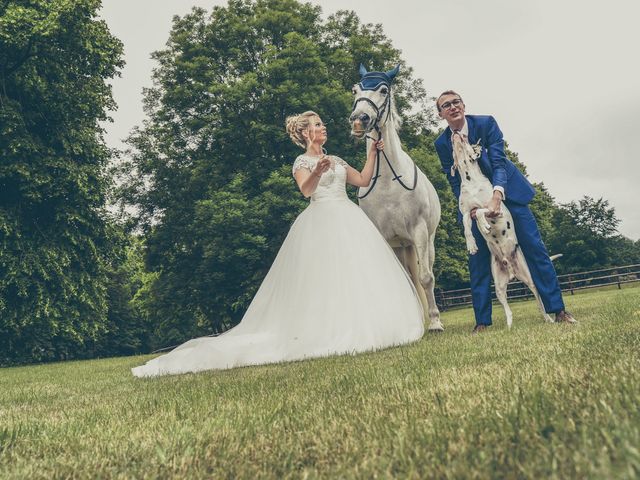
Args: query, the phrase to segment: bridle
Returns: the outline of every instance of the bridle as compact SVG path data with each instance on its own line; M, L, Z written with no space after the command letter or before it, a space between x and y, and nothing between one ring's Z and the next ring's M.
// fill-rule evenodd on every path
M385 123L389 119L391 112L391 85L381 76L370 75L368 78L374 78L378 77L381 81L374 87L365 88L361 81L358 85L361 90L375 91L383 86L387 87L388 91L385 101L381 106L376 105L370 98L362 96L354 100L352 111L353 114L359 102L363 101L367 103L372 107L376 114L376 119L373 128L376 132L378 137L377 140L369 135L365 134L365 137L375 142L382 140L382 134L378 124L381 118L386 114ZM414 176L413 185L410 187L401 180L402 175L397 174L392 165L384 150L377 150L376 155L376 170L369 188L363 195L358 195L358 199L362 199L369 195L375 186L380 175L380 154L382 153L393 175L392 181L397 181L405 190L412 191L416 188L417 182L417 166L414 162Z
M367 97L362 96L354 100L352 108L352 113L354 112L359 102L363 101L369 104L376 113L376 121L374 124L374 128L378 128L378 123L384 114L386 113L387 117L385 118L385 122L387 121L390 115L391 111L390 105L391 101L391 85L384 79L380 75L380 82L374 87L365 87L361 81L357 84L360 88L361 91L376 91L385 86L388 90L385 100L381 106L376 105L372 100ZM371 75L367 78L377 78Z

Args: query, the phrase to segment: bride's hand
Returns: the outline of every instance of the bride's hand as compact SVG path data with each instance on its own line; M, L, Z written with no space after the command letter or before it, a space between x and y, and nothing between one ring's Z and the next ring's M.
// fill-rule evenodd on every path
M369 153L370 155L374 155L375 154L377 150L382 151L384 148L384 140L380 140L376 142L372 142Z
M324 155L318 161L312 173L318 177L321 177L323 173L325 173L330 168L331 162L328 156Z

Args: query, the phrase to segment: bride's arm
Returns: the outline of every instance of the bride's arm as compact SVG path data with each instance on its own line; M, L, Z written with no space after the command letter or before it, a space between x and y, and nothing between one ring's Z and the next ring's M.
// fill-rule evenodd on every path
M316 189L319 183L322 174L328 170L330 166L330 159L324 155L316 164L312 171L305 168L299 168L295 171L294 176L300 190L305 197L310 197Z
M376 158L377 150L381 150L384 148L384 144L383 140L378 142L372 142L371 146L368 152L367 159L361 172L350 166L346 166L347 174L347 183L359 187L365 187L369 185L372 177Z

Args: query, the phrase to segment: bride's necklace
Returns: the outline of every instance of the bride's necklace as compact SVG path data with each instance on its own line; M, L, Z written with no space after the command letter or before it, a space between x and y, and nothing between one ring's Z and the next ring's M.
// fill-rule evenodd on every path
M327 151L323 146L320 153L315 153L305 152L306 155L311 157L315 157L319 158L323 156L323 155L327 155Z

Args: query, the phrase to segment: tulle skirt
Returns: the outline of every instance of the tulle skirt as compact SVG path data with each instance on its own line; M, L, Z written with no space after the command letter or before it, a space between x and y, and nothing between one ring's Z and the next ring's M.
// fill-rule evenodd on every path
M362 210L346 198L311 202L293 224L273 264L240 323L235 327L216 337L203 337L190 340L170 352L131 370L135 376L141 377L239 367L374 350L419 340L424 332L422 308L414 288L392 250Z

